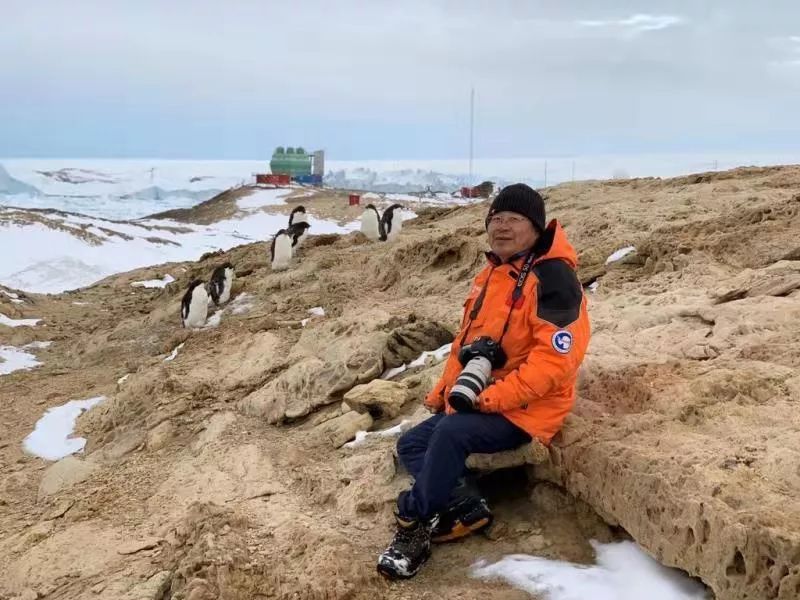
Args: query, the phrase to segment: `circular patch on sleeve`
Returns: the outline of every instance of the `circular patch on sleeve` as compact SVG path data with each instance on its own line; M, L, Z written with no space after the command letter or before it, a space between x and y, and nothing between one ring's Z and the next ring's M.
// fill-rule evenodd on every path
M572 334L566 330L559 330L552 335L551 342L553 347L558 353L565 354L569 353L571 349L573 340Z

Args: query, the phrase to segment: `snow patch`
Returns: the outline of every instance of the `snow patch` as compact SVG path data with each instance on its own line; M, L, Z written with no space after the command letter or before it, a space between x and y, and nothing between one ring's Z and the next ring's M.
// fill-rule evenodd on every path
M321 317L325 316L325 311L323 307L313 307L308 310L309 313L315 316L319 316Z
M437 364L443 361L449 354L453 343L448 343L433 351L426 351L410 363L386 370L381 376L382 379L391 379L397 375L409 369L422 366L424 367L428 363L429 357L433 359L431 365Z
M286 226L286 215L257 211L209 225L188 224L158 219L124 222L109 221L80 215L38 215L36 222L22 222L16 214L3 218L11 209L0 208L0 254L15 255L20 258L0 264L0 282L9 287L39 293L57 293L89 285L110 275L156 264L193 260L210 251L226 250L244 243L266 241L270 233ZM358 229L361 223L355 221L345 224L309 217L313 234L337 233L345 234ZM120 234L89 240L85 239L87 224L100 227Z
M285 205L283 198L291 192L284 189L266 189L264 190L258 190L246 196L236 200L237 206L240 210L250 211L259 209L266 206Z
M105 400L105 395L78 401L74 400L62 405L48 409L43 416L37 421L34 431L23 440L23 447L26 452L45 459L54 461L83 450L87 440L81 437L70 437L73 433L77 418L84 412Z
M170 274L166 274L162 279L158 279L141 281L137 281L131 282L131 286L135 287L154 288L163 288L170 283L174 282L175 280Z
M0 375L5 375L20 370L29 370L41 364L32 353L25 351L31 349L47 348L53 342L33 342L21 348L10 346L0 346Z
M0 314L0 325L5 325L11 327L30 326L28 327L35 326L42 320L40 319L12 319L1 313Z
M400 423L392 427L386 429L373 432L361 431L357 431L356 434L355 439L344 444L344 447L350 448L354 448L363 444L368 437L389 437L398 436L408 429L411 421L404 418Z
M185 342L180 344L172 350L171 354L164 359L163 362L170 362L174 360L177 356L180 349L184 346ZM120 380L117 382L120 383L126 379L129 376L127 375Z
M41 349L48 348L54 342L50 341L34 341L23 347L28 348Z
M232 314L240 314L248 312L252 309L253 305L249 302L250 295L244 292L243 292L231 301L228 308L231 310Z
M632 253L636 251L636 248L633 246L629 246L620 249L611 254L606 260L605 264L607 265L618 261Z
M591 541L596 554L597 565L587 566L526 555L510 555L493 564L481 561L473 565L472 576L483 580L502 579L514 586L535 595L541 595L547 600L642 600L702 600L707 597L704 587L678 570L665 568L642 551L638 545L632 542L605 544Z
M25 302L21 299L20 299L18 294L4 290L0 290L0 294L1 293L8 297L12 303L19 304L23 303Z

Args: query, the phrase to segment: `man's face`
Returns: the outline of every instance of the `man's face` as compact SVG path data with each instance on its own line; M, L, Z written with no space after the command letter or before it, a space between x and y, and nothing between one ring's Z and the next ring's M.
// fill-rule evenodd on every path
M537 230L529 219L515 212L505 211L496 213L490 217L488 225L488 234L491 250L500 258L505 261L515 254L526 250L533 246L539 237Z

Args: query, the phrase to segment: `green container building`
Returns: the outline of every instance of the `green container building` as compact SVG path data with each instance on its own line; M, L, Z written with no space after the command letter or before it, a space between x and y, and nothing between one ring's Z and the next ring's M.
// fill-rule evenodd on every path
M294 177L307 175L311 175L312 171L312 155L306 153L302 147L295 148L289 147L285 149L282 147L278 147L273 154L270 163L271 174L285 174Z

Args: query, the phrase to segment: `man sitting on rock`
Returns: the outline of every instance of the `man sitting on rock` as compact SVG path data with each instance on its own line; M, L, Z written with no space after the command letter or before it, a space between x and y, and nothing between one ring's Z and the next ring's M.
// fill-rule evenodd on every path
M584 294L575 272L577 255L557 220L546 225L544 202L539 193L524 184L514 184L503 189L492 202L485 223L491 249L487 254L488 263L476 278L465 303L461 326L440 379L424 401L433 416L406 432L397 443L399 459L415 479L413 487L397 497L397 530L393 541L378 559L378 572L392 579L413 577L431 554L431 542L452 541L489 526L492 516L484 499L473 495L462 496L455 490L465 473L465 460L472 453L493 453L516 448L536 438L546 445L560 429L574 402L576 377L591 336Z

